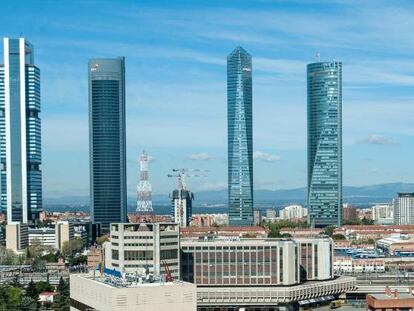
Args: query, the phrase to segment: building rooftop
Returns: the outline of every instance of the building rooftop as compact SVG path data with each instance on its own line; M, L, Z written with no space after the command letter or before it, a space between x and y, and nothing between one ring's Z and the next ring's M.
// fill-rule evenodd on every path
M226 226L224 227L192 227L180 228L181 233L182 232L212 232L216 231L225 232L255 232L260 231L262 232L268 230L264 228L259 226L253 226L249 227L243 226Z
M164 286L183 285L188 284L187 282L176 280L168 282L162 280L162 278L153 279L151 282L146 280L142 277L118 277L113 275L105 274L101 277L97 271L95 275L93 274L79 274L75 276L81 278L82 278L90 281L100 283L105 286L113 288L134 288L151 287Z
M414 296L408 293L402 293L398 292L397 297L394 296L394 292L390 295L388 295L384 293L371 294L369 295L378 300L388 300L393 299L391 300L400 299L413 299L414 301Z

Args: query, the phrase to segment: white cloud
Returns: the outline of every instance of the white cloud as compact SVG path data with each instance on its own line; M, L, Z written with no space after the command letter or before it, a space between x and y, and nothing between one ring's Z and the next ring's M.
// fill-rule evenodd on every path
M188 155L186 159L188 160L197 161L208 161L214 159L212 156L207 153L203 152L204 153L197 153Z
M390 138L380 135L379 135L372 134L367 137L356 142L358 144L378 145L389 145L387 146L395 145L399 145L399 142L396 141Z
M264 152L260 151L257 151L253 152L253 159L267 162L273 162L278 161L282 158L280 156Z

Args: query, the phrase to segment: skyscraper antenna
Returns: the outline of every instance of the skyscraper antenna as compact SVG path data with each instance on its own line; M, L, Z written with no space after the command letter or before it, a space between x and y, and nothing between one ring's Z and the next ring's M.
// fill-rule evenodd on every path
M316 59L319 63L320 61L320 52L317 52L315 56Z

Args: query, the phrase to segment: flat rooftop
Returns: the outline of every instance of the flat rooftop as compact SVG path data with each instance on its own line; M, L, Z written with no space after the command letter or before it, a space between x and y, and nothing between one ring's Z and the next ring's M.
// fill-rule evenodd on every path
M398 292L397 297L396 299L395 297L393 291L391 295L384 294L386 293L375 294L371 294L369 295L378 300L387 300L404 299L413 299L414 301L414 296L408 293L402 293Z
M109 275L100 276L99 272L96 272L96 275L90 274L77 274L76 277L85 279L92 282L100 283L105 286L113 288L137 288L148 287L167 286L171 286L184 285L189 283L178 280L175 280L171 282L168 282L157 279L152 282L145 281L140 283L138 280L135 282L130 279L126 279L113 276Z

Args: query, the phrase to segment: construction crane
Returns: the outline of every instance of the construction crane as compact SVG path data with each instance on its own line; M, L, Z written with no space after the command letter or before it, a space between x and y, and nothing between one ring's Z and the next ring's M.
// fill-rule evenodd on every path
M188 177L207 177L207 175L201 173L208 172L208 170L191 169L185 168L181 168L179 169L172 169L172 173L167 175L167 177L176 177L177 179L177 189L180 190L187 190L186 179Z
M187 227L191 218L192 214L192 201L194 197L191 191L187 188L186 181L186 177L206 177L207 175L205 174L206 170L193 169L183 168L178 169L172 169L172 173L167 175L169 177L173 177L177 178L177 190L173 190L172 197L171 196L173 209L172 214L174 221L180 225L180 227Z

